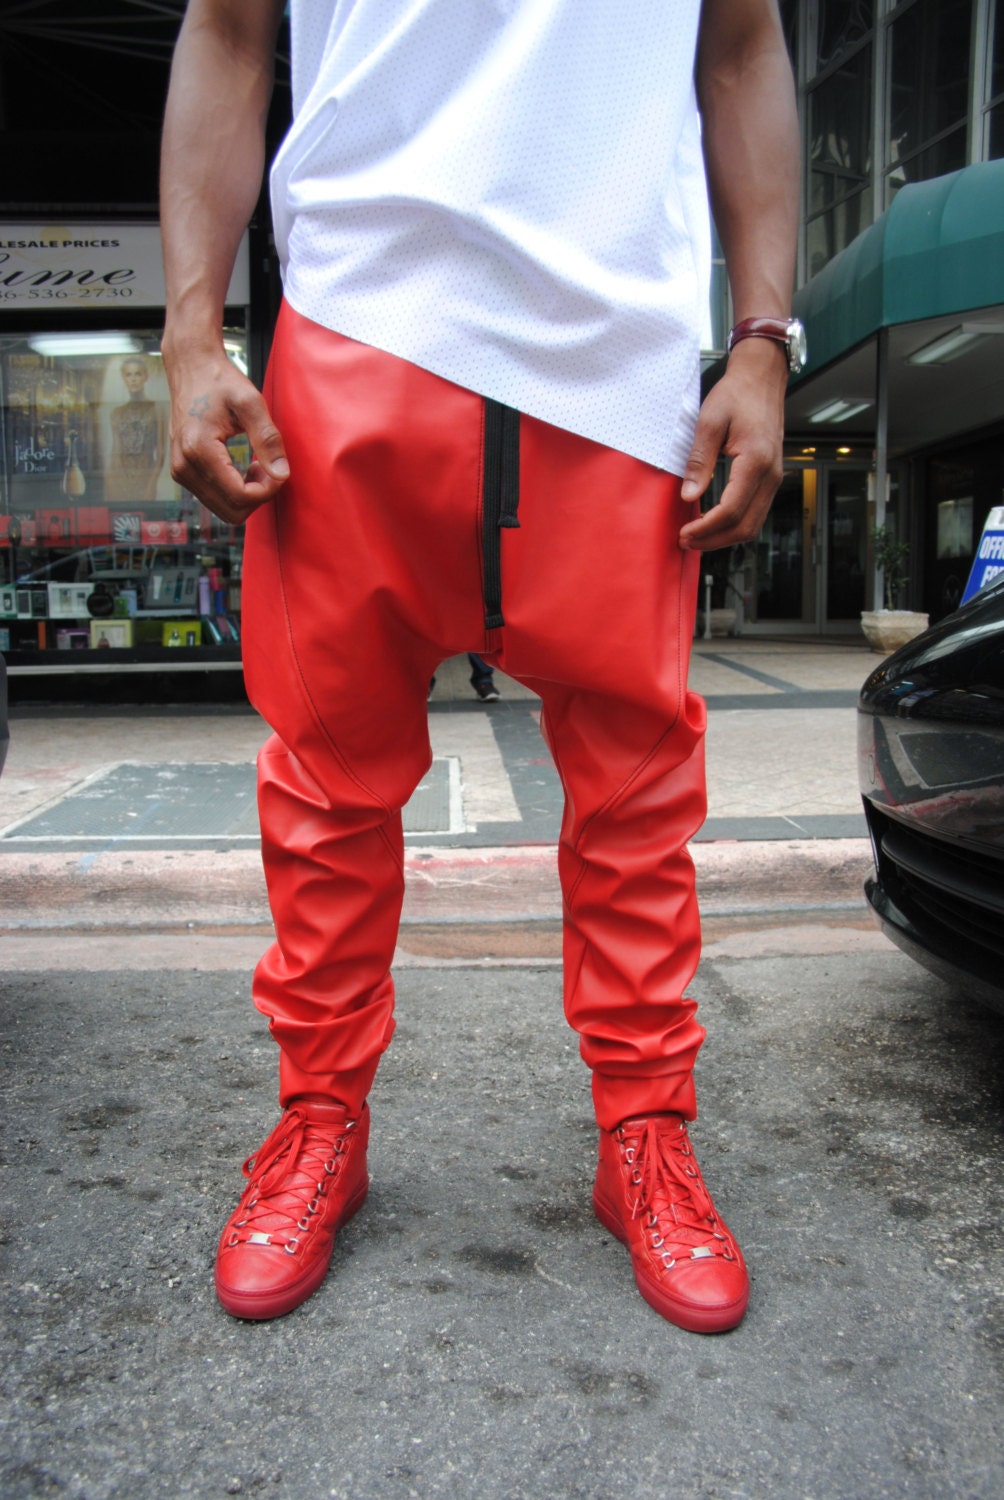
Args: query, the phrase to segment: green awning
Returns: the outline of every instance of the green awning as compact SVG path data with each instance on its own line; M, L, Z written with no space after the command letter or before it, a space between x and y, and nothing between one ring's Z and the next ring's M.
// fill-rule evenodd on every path
M882 328L981 308L1004 302L1004 159L975 164L957 172L901 188L889 209L797 293L793 303L808 332L809 361L804 380Z

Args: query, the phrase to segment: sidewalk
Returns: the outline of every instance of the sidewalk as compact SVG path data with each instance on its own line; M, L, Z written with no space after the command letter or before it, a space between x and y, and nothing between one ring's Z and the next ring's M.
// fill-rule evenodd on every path
M15 710L9 763L0 784L0 925L24 951L47 925L69 933L185 933L216 963L233 947L235 963L271 929L259 859L253 760L267 729L251 711L152 708ZM855 705L857 689L876 660L863 648L822 643L803 645L741 639L696 643L691 683L708 701L709 816L693 846L707 922L744 911L765 923L779 910L821 915L858 910L868 854L856 780ZM471 957L455 934L444 950L444 927L477 928L475 947L484 958L515 956L499 928L521 923L520 953L557 959L560 906L554 859L561 809L560 787L539 732L536 699L499 673L500 702L484 706L470 693L465 657L442 668L429 713L435 765L406 811L407 886L402 961Z
M152 705L133 708L15 706L12 710L12 741L6 770L0 781L0 850L73 842L76 849L126 837L132 846L164 847L165 840L199 840L214 848L254 843L258 835L253 810L253 760L268 730L251 710ZM709 823L700 838L858 835L861 824L809 827L804 819L860 819L854 744L854 706L859 686L878 659L862 647L785 644L744 640L696 643L690 682L708 701ZM429 707L430 734L441 777L434 770L405 812L408 840L465 845L554 843L560 816L560 790L538 727L537 699L518 684L497 673L500 702L481 704L469 688L464 657L444 663ZM122 765L138 769L130 778L106 779ZM163 775L143 776L138 768L161 767ZM764 820L788 820L788 825L765 829ZM159 801L151 827L149 802Z
M254 757L268 729L247 707L153 706L134 708L14 708L10 757L0 784L0 926L9 966L33 971L111 965L137 971L184 967L216 972L251 969L272 932L258 849ZM855 706L858 688L877 660L860 644L742 639L695 641L690 685L708 701L709 816L693 844L707 955L841 951L850 933L861 952L885 946L866 914L861 887L870 862L856 779ZM428 714L435 764L406 810L406 895L396 968L560 963L561 901L555 866L562 791L539 732L537 699L499 673L500 701L486 706L472 696L465 656L442 666Z

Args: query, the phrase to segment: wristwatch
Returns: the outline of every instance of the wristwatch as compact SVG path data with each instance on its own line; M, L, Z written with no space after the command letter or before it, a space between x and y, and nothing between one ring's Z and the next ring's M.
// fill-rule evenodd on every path
M726 352L730 354L735 344L746 338L755 337L766 338L784 345L790 372L794 374L800 373L807 364L807 346L804 326L798 318L780 319L765 317L751 317L741 321L730 330L726 344Z

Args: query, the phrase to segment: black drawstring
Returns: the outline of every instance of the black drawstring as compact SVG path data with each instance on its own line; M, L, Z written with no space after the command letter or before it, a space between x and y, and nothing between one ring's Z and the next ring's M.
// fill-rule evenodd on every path
M483 508L483 590L486 631L504 626L501 604L501 583L500 528L518 528L519 478L519 411L485 397Z

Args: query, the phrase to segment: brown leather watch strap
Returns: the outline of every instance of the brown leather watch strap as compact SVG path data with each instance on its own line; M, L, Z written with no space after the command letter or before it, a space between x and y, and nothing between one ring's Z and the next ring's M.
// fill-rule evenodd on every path
M734 345L744 339L755 337L766 338L782 344L787 348L789 343L789 320L765 317L752 317L743 320L736 324L729 333L727 343L727 352L731 352Z

